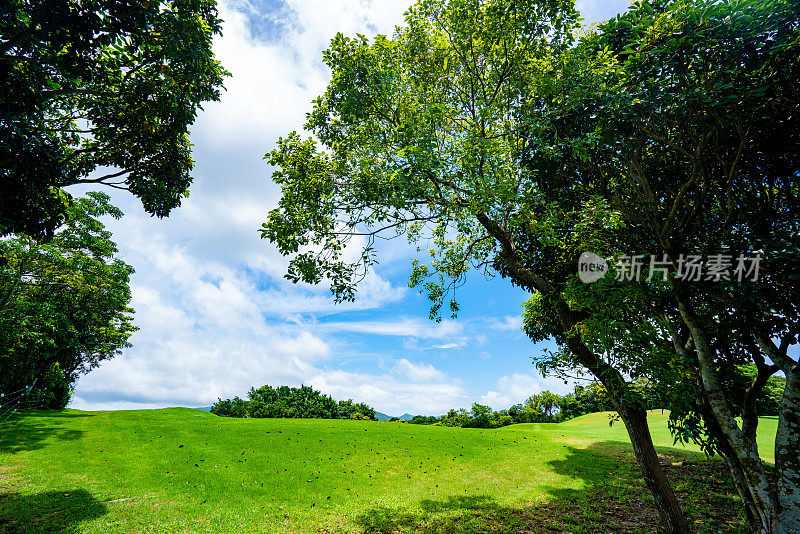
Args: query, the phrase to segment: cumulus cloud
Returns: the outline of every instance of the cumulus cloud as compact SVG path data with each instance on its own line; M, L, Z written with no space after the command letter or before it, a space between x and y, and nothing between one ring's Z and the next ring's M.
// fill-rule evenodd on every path
M325 362L331 358L331 336L345 331L381 335L403 335L437 339L460 330L452 325L427 325L417 320L401 320L390 324L304 321L301 317L379 308L402 299L408 289L393 284L374 271L363 281L357 302L335 305L325 287L295 286L283 280L287 260L259 238L257 230L279 197L262 157L280 135L301 128L312 99L324 89L328 73L321 61L321 52L335 32L390 33L406 7L402 3L353 1L337 5L328 2L306 0L283 3L220 2L224 35L214 41L215 52L232 75L219 102L207 103L191 131L196 169L191 195L165 222L148 217L131 197L115 194L114 201L128 214L120 221L107 221L121 249L121 256L138 270L132 278L133 305L138 332L131 339L133 346L121 356L107 362L79 381L73 406L81 408L151 407L174 404L199 405L246 391L252 385L315 383L335 389L345 382L381 383L391 390L398 377L387 375L377 381L371 375L332 370Z
M438 370L431 364L417 363L413 363L406 359L400 359L394 367L394 373L405 377L409 379L413 382L419 382L442 381L446 379L445 374Z
M320 374L311 378L309 383L321 390L328 392L336 398L356 398L376 407L385 413L398 415L404 413L431 415L440 415L455 406L465 405L467 396L458 381L433 381L424 377L411 378L408 374L389 374L377 375L334 371ZM426 373L443 379L436 370Z

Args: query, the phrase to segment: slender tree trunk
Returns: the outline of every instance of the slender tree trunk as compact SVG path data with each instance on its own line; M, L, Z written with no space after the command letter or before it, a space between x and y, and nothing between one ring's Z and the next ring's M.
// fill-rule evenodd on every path
M659 513L661 526L667 533L682 534L690 532L689 526L676 495L661 465L656 453L647 421L647 411L640 406L631 406L626 403L624 378L618 371L601 360L579 340L575 337L569 337L567 343L569 348L605 386L611 397L616 410L624 423L633 447L634 454L648 488L652 494ZM560 315L563 320L566 309L563 305Z
M758 514L749 489L742 481L746 480L741 464L726 438L715 418L710 412L710 408L701 384L698 384L699 389L694 398L695 408L702 416L706 424L707 431L714 442L718 451L726 462L731 473L734 485L743 502L748 524L753 525L757 523ZM687 360L693 359L694 353L689 350L694 344L693 338L689 336L688 342L684 343L677 327L668 314L664 314L662 318L672 338L674 347L677 353ZM747 390L744 413L750 409L755 414L755 401L754 394L756 383ZM754 437L757 421L757 416L754 423L750 423L749 429L743 430L746 436L750 434ZM744 419L745 427L750 418L746 412ZM759 372L759 379L763 378Z
M642 407L628 408L621 406L618 410L629 434L636 458L648 488L653 495L661 518L662 525L667 532L679 533L690 532L689 527L679 502L668 480L655 451L647 420L647 413Z
M788 346L796 339L788 336L781 340L780 346L776 346L770 336L762 331L755 331L755 338L757 343L774 364L784 372L787 379L781 405L775 443L775 477L777 509L777 526L776 531L780 534L800 533L800 363L788 356Z
M726 462L730 471L734 485L744 505L747 520L749 525L756 525L758 514L750 492L747 486L743 481L746 480L741 464L712 415L708 414L706 409L703 416L705 420L710 434L716 443L718 451ZM702 398L698 401L707 407L707 403Z

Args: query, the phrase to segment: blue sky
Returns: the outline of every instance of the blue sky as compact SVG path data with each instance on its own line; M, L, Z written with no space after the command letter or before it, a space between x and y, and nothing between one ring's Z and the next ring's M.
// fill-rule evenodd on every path
M131 339L132 347L79 380L71 407L83 409L120 409L208 405L220 397L243 396L251 386L307 383L338 399L353 398L388 414L416 413L433 414L479 402L503 409L543 389L564 392L572 388L557 378L540 376L532 365L532 357L551 345L531 343L520 330L521 303L529 296L502 279L486 280L476 275L458 292L462 311L457 320L429 322L427 299L407 286L410 262L419 253L396 239L381 249L381 266L364 281L357 302L335 305L324 287L295 286L282 279L287 263L268 242L260 240L257 231L280 194L270 179L271 170L262 158L280 136L301 128L313 98L324 90L328 75L320 54L335 33L391 34L409 3L384 0L221 1L224 35L214 42L217 55L231 74L221 101L206 104L191 131L196 167L190 196L168 219L154 219L145 214L136 200L118 192L110 193L126 214L120 221L108 221L123 259L136 268L132 283L135 322L140 329ZM627 7L627 1L578 1L587 23L609 18Z

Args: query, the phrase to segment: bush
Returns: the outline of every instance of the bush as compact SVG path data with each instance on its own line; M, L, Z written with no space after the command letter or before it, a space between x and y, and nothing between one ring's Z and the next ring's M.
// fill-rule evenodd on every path
M417 415L412 418L409 422L412 424L417 424L428 425L435 424L439 423L439 418L432 416L425 416Z
M257 389L253 388L248 392L246 401L236 397L224 400L220 399L212 406L211 413L221 416L230 417L273 418L310 418L333 419L376 420L375 410L364 403L354 403L351 399L337 402L329 396L321 393L308 386L302 385L298 388L283 386L276 388L266 385Z
M247 403L238 397L234 397L233 399L228 399L224 400L218 399L218 402L211 407L211 413L219 416L228 417L248 417Z

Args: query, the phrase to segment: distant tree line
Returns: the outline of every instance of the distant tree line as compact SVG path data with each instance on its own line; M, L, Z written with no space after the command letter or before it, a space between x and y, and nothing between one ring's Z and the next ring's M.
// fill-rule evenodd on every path
M470 409L452 409L440 417L417 415L408 421L392 417L389 422L406 422L414 424L469 428L496 428L519 423L559 423L585 414L615 410L613 403L605 387L596 381L583 385L576 385L571 393L560 395L546 390L504 410L496 410L475 402ZM252 387L245 398L220 399L211 407L211 413L219 416L245 418L307 418L332 419L376 420L376 411L365 403L356 403L352 400L337 401L309 386L302 385L298 388L282 386L276 388L266 385L256 389ZM666 387L642 378L631 381L631 394L637 397L642 406L649 410L665 408L668 404ZM773 376L768 380L757 406L758 414L762 416L778 415L785 382L785 377ZM728 385L735 403L743 403L748 385L758 373L754 365L739 367Z
M558 395L547 390L529 397L525 402L513 405L509 409L494 411L491 407L474 403L469 411L462 409L452 409L440 417L418 415L407 421L412 424L434 425L469 428L495 428L520 423L553 423L562 422L585 414L615 410L612 401L605 387L596 381L585 385L576 385L573 392L563 395ZM632 394L637 396L642 406L649 410L665 408L668 404L664 387L644 379L636 379L631 382ZM758 414L762 416L774 416L779 413L780 403L786 379L779 376L771 376L764 388L764 394L757 402ZM738 403L743 403L748 386L758 373L755 365L740 366L728 386L733 393L732 398ZM402 421L396 417L389 421Z
M407 421L412 424L439 425L443 426L469 428L495 428L520 423L561 422L584 414L612 410L612 405L606 390L601 384L593 382L585 386L577 385L572 393L561 395L546 391L533 395L524 402L512 406L506 410L495 410L485 405L474 403L469 411L464 409L452 409L440 417L418 415ZM389 421L400 421L396 417Z
M309 386L302 385L298 388L283 386L275 388L265 385L257 389L253 388L248 392L246 400L238 397L224 400L220 399L211 407L211 413L220 416L246 418L298 418L376 420L376 411L365 403L356 403L350 399L338 402L331 397L323 394Z

